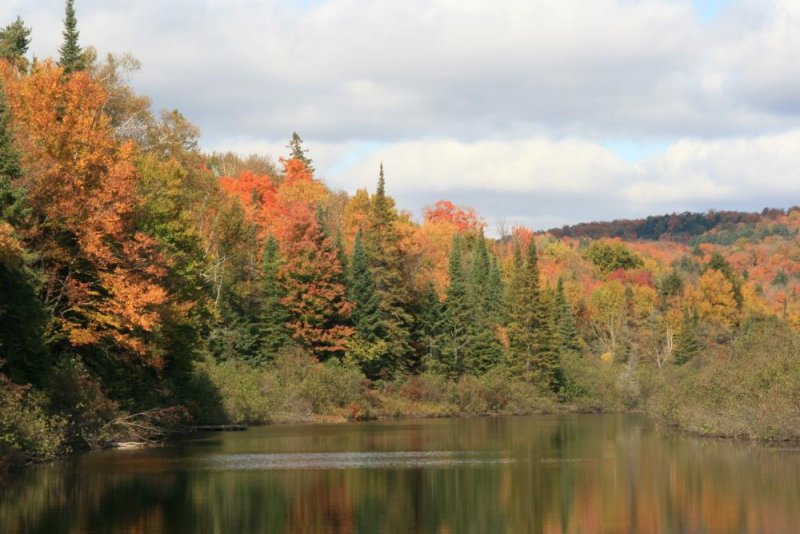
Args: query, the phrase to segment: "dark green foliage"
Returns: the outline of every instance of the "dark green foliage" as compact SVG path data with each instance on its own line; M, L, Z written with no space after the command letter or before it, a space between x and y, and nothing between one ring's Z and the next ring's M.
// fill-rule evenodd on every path
M13 224L18 222L24 211L23 191L16 186L15 182L21 175L22 171L19 156L14 144L10 123L10 112L8 108L5 90L0 80L0 220L5 219Z
M363 242L373 277L378 304L378 321L380 325L380 339L387 344L378 364L383 375L390 375L406 366L406 362L410 361L414 352L411 343L411 331L415 320L408 310L412 301L407 277L403 270L403 254L401 248L401 237L396 228L397 216L392 199L386 195L383 165L381 164L379 178L376 192L371 201L370 225L363 237Z
M788 284L788 278L786 274L783 270L779 270L776 274L772 281L771 280L771 285L775 286L786 287Z
M528 374L549 388L557 389L559 385L560 369L559 356L555 349L550 310L542 295L540 287L540 276L535 242L530 242L527 259L523 265L515 269L510 290L508 333L513 367Z
M19 62L23 58L29 49L31 29L26 27L21 19L18 16L17 19L0 30L0 59L5 59L13 63Z
M313 173L315 169L311 158L306 155L308 151L307 149L303 148L303 140L297 132L293 132L289 143L286 147L290 149L290 158L297 159L303 162L309 171Z
M364 340L371 343L379 340L381 333L381 321L378 297L375 290L375 285L366 252L363 246L362 233L359 229L355 239L352 258L350 266L348 298L353 305L352 319L358 334Z
M684 310L683 318L680 330L675 340L674 360L677 365L681 365L685 364L691 360L701 352L703 348L703 344L699 334L699 317L697 311Z
M66 0L63 36L64 40L59 50L59 64L67 74L77 71L82 70L86 68L86 64L84 53L78 41L79 37L79 31L77 28L77 20L74 5L74 0Z
M270 235L265 246L262 266L261 295L261 306L259 320L259 327L260 349L256 363L261 364L273 360L280 349L291 344L291 337L286 325L288 318L288 313L282 302L285 295L278 276L281 261L277 241L274 236Z
M559 278L554 297L554 306L556 346L560 354L571 353L575 353L580 354L581 350L580 337L570 306L565 296L563 286L563 280Z
M435 288L431 283L426 291L422 294L418 308L417 318L416 339L423 357L423 361L432 365L439 356L440 329L442 322L443 307Z
M609 273L619 269L627 270L641 267L643 263L642 259L623 245L622 243L607 243L599 241L592 243L585 252L585 257L591 261L602 273Z
M456 375L462 374L467 368L471 340L470 328L474 315L469 296L462 261L462 237L455 235L450 255L448 272L450 281L447 289L441 328L442 336L441 362L444 368L449 374Z
M485 238L481 230L474 250L469 289L469 301L473 318L468 322L468 349L467 368L473 373L481 373L498 364L502 355L501 347L496 330L498 325L499 299L503 287L497 285L498 280L492 278L498 275L499 271L493 274Z
M660 280L659 279L658 288L659 294L662 299L678 296L683 292L683 280L675 268L673 269Z

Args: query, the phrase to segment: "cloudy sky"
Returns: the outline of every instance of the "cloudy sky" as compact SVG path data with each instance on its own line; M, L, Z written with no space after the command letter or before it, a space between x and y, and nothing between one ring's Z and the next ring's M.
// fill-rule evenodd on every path
M576 222L692 210L788 207L800 201L800 0L294 0L76 0L82 42L103 52L132 52L144 65L131 82L139 91L152 97L156 109L177 108L203 129L203 148L281 155L292 130L303 135L320 174L331 187L349 191L374 185L379 161L385 163L389 190L401 207L416 213L442 197L477 208L491 224L498 220L543 228ZM62 0L2 0L0 24L21 16L33 30L32 52L39 57L54 55L60 43Z

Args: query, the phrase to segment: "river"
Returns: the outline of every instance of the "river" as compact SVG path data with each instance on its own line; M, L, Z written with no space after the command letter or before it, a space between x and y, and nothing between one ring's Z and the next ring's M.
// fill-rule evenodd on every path
M92 452L59 463L27 470L0 489L0 532L180 533L380 532L661 533L800 533L800 449L694 438L657 428L650 420L638 415L583 415L389 421L347 424L269 426L237 432L207 434L169 446L144 450Z

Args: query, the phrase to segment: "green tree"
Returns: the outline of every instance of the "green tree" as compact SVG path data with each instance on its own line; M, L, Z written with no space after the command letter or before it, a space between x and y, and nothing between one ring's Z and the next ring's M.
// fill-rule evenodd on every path
M558 355L554 348L554 339L548 306L543 298L540 286L540 274L535 243L532 241L528 248L528 254L525 263L515 269L510 296L508 333L513 367L528 374L548 387L554 389L558 388L558 379L560 375L560 365Z
M74 0L66 0L63 36L64 40L59 50L59 60L58 64L63 68L65 73L70 73L85 69L85 58L84 53L78 41L79 37L79 31L77 28L77 20L74 5Z
M290 333L286 325L288 318L288 312L282 302L286 295L280 283L279 276L281 261L278 243L274 236L270 235L266 243L262 262L261 303L259 326L260 344L259 359L258 363L264 363L273 360L278 351L292 343Z
M468 340L466 364L469 370L476 373L484 372L499 362L502 355L502 350L497 333L497 297L501 288L496 285L497 281L492 279L493 273L485 238L481 229L473 256L469 290L470 304L472 317L468 323Z
M23 191L16 185L16 181L22 176L22 170L18 153L14 144L10 123L11 116L7 103L6 95L1 79L0 81L0 219L5 219L13 224L17 224L24 211Z
M460 375L465 371L467 366L471 340L470 324L473 319L474 315L467 289L466 278L462 263L462 238L457 233L454 238L449 259L449 283L446 293L446 299L443 304L443 313L441 325L442 342L441 363L447 373L453 375Z
M608 243L601 241L594 241L585 252L585 256L603 273L607 274L613 271L620 269L626 270L638 268L643 265L643 260L638 255L631 251L621 243Z
M26 27L21 19L18 16L17 19L0 30L0 59L6 59L11 63L19 66L23 66L27 63L24 58L29 48L31 29Z
M554 307L556 346L560 354L581 352L580 337L570 306L565 296L563 286L563 280L559 278L556 288L554 300Z
M690 312L685 308L683 316L681 327L676 337L674 353L674 360L677 365L682 365L687 363L702 351L702 341L699 334L699 316L696 310Z
M431 281L426 291L423 292L419 304L419 309L417 315L417 341L421 349L424 363L433 368L438 360L439 356L441 336L440 328L442 324L443 307L435 288Z
M290 158L301 160L312 174L315 171L312 160L307 155L308 150L303 147L303 140L297 132L293 132L289 143L286 147L290 149Z
M408 279L403 270L404 257L401 245L402 238L397 226L398 218L393 199L386 194L384 172L381 164L377 189L371 200L368 228L363 237L366 251L375 284L375 292L377 296L381 338L387 345L385 356L380 363L383 373L391 375L397 370L407 367L414 353L411 343L411 335L414 319L408 311L411 299Z

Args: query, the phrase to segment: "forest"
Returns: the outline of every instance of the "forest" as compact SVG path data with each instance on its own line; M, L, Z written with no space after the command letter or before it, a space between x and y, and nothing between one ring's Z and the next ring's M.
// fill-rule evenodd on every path
M147 97L137 94L128 83L140 64L132 55L102 55L81 43L72 0L67 2L63 43L54 59L28 58L31 30L18 18L0 31L0 466L42 461L76 450L166 439L198 424L357 420L383 417L473 415L643 410L671 425L699 434L775 440L800 439L800 367L797 360L797 333L800 326L800 210L766 210L761 215L719 212L659 218L540 233L519 226L487 239L487 222L472 209L442 200L427 208L421 220L397 208L392 195L391 161L375 169L373 181L353 193L331 190L316 174L312 155L298 133L287 133L287 153L281 157L203 152L198 128L177 110L154 112Z

